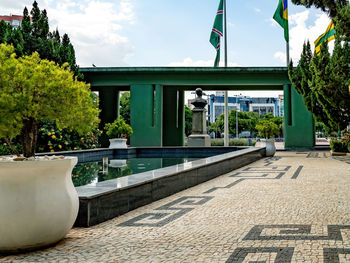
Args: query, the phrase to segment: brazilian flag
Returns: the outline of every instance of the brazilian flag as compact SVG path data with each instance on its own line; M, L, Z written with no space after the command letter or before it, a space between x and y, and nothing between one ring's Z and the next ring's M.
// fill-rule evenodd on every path
M315 45L315 53L318 55L320 51L321 45L324 41L330 42L330 41L335 39L336 32L334 26L333 21L331 21L325 32L316 39L314 43Z
M218 67L219 66L220 56L220 37L224 36L223 35L223 0L220 0L219 6L216 15L214 23L210 37L210 42L214 47L216 49L217 53L214 64L214 67Z
M288 0L279 0L279 3L274 15L273 18L283 29L284 27L284 36L286 41L289 42L289 36L288 17Z

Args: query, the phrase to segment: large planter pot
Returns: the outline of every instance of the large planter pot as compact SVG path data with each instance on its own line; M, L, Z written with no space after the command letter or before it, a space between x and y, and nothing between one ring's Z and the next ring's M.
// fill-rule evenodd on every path
M275 144L275 140L273 139L261 139L261 147L266 147L266 157L270 157L274 156L274 155L276 151Z
M117 138L113 138L115 139L109 139L110 143L110 144L109 148L112 149L123 149L127 148L127 139Z
M47 160L19 161L0 161L0 252L12 252L26 250L30 250L43 247L56 243L64 237L72 227L76 219L79 206L79 201L77 193L73 185L71 177L72 170L77 162L77 157L66 157L65 159Z

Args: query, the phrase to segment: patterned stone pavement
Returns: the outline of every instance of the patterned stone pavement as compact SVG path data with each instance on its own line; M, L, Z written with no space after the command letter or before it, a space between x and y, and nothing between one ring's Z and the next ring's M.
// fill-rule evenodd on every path
M0 256L0 262L251 262L259 263L267 262L350 262L350 165L349 158L331 158L328 152L278 152L276 157L263 159L250 165L130 212L122 216L90 228L76 228L70 231L66 238L55 246L44 250L18 255Z

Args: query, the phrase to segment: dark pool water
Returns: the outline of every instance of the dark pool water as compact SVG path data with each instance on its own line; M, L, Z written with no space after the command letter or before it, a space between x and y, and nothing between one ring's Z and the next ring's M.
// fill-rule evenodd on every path
M194 161L200 158L133 158L135 159L119 160L118 159L112 160L108 160L108 166L105 160L105 167L102 162L97 162L81 163L75 166L72 173L72 177L73 183L75 187L85 185L94 184L98 182L104 181L121 177L144 172L157 169L174 165Z

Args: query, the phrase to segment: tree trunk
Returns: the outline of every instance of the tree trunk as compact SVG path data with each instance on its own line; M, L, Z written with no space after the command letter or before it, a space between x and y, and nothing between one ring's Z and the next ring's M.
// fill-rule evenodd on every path
M23 153L24 157L31 157L35 155L35 151L37 138L37 131L39 122L36 120L32 118L24 118L23 121L23 125L24 123L21 133L22 145L23 149Z

